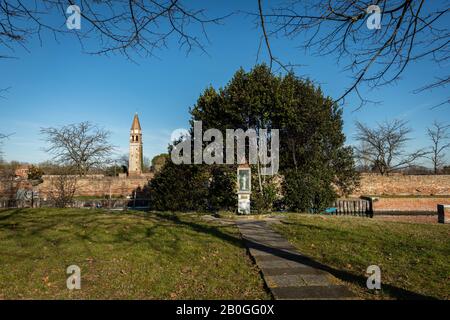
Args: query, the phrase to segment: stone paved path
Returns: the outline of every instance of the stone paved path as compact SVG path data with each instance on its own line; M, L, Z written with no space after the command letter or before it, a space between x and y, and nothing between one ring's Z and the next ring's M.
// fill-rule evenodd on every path
M265 221L245 220L236 222L250 252L263 274L266 283L273 295L275 299L355 299L354 294L344 286L337 284L337 280L332 275L318 267L319 264L302 255L283 237L269 227Z

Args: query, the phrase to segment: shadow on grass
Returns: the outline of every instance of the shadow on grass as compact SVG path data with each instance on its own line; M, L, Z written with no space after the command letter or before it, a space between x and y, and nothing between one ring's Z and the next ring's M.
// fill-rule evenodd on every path
M180 219L177 215L171 214L164 214L156 212L151 213L155 215L161 219L165 219L177 224L186 226L197 232L202 233L206 233L208 234L226 241L234 245L242 248L243 246L242 239L231 235L220 230L220 226L209 226L200 224L190 221L184 221Z
M197 234L208 235L240 247L244 247L241 239L221 230L221 226L209 226L205 224L197 223L188 218L180 218L177 214L165 213L147 213L130 211L118 213L114 213L102 211L87 211L51 210L41 215L34 209L20 209L5 213L0 223L0 230L14 231L3 235L4 239L18 239L30 238L42 240L57 248L61 244L75 240L80 242L84 247L85 252L91 256L92 251L90 247L100 244L120 245L121 249L131 248L137 245L144 245L149 249L170 255L177 255L182 249L183 237L180 237L180 228L185 228ZM59 231L59 226L68 226L70 231ZM139 218L140 224L126 218ZM152 223L147 226L141 225L144 220ZM165 238L159 238L158 234L162 232ZM20 219L16 219L19 213L23 214ZM98 218L105 213L105 218ZM158 242L153 238L158 236Z
M327 272L340 279L356 285L364 289L367 279L363 276L356 275L346 271L336 269L318 262L299 253L275 248L244 238L244 242L239 236L234 236L221 230L221 226L201 224L188 219L184 220L179 218L177 214L170 214L153 212L144 215L145 219L156 218L156 223L160 223L164 221L173 223L173 224L187 227L195 232L202 233L218 238L238 247L243 248L245 243L248 248L252 248L269 253L282 258L293 261ZM389 294L398 299L411 299L427 300L436 298L416 293L388 284L383 284L383 290L387 291ZM150 238L155 232L154 228L159 226L153 226L145 229L145 233L142 238L124 237L124 234L119 234L119 238L115 238L115 243L121 243L126 242L129 246ZM6 220L22 212L22 210L15 210L5 216L1 216L0 220ZM95 242L96 238L90 233L85 235L76 234L78 237ZM47 227L34 229L34 233L40 233L45 229L54 227L49 225ZM267 224L261 220L257 222L243 222L246 223L252 223L263 224L268 228ZM108 224L112 224L111 220L110 222L100 221L103 227ZM95 226L91 226L93 233L98 225L97 220ZM142 214L126 213L132 215L143 216ZM178 249L176 244L171 250ZM132 229L125 233L131 233ZM113 242L106 241L108 244ZM85 220L82 224L86 224ZM155 247L156 250L160 249ZM81 223L77 221L77 224Z
M248 248L252 248L269 253L282 258L296 262L330 273L335 277L342 280L353 284L365 289L367 278L363 276L356 275L346 271L336 269L318 262L299 253L278 249L247 239L243 239L235 237L221 231L215 226L209 227L190 221L183 221L176 215L172 215L157 213L153 213L162 219L167 219L177 224L180 224L188 226L198 232L204 232L229 242L239 247L243 247L243 241L247 246ZM401 300L436 300L436 297L427 296L388 284L383 284L382 288L392 296ZM256 222L259 223L265 224L265 222Z
M327 272L339 279L356 285L363 289L366 289L366 284L367 278L363 276L357 275L343 270L339 270L321 263L301 254L294 248L291 250L287 250L279 249L248 239L244 237L244 241L248 248L257 249L255 250L263 251L288 260L303 264L307 266ZM392 296L400 300L437 300L437 298L417 293L388 284L382 284L382 289L387 292ZM256 222L249 222L254 223L261 225L264 225L264 227L269 228L266 223L262 221Z
M81 244L84 248L84 253L91 255L93 247L97 245L115 245L124 250L139 245L146 245L148 249L175 255L180 250L180 240L178 236L179 231L172 228L165 229L165 233L171 234L163 239L154 240L151 236L157 236L158 229L174 223L152 216L146 217L141 213L128 212L122 213L89 210L75 211L71 209L50 210L40 213L38 209L18 209L0 213L0 235L2 240L24 241L28 239L27 244L32 245L39 243L43 245L48 242L54 250L59 250L60 245L73 244ZM19 258L25 258L28 256L15 252L9 253ZM143 219L149 222L148 227L142 226ZM136 218L141 220L132 220Z
M6 220L11 218L24 212L24 209L20 209L21 208L17 209L12 209L14 210L8 209L1 209L0 212L0 221ZM8 214L3 214L5 215L1 214L5 212L8 212Z

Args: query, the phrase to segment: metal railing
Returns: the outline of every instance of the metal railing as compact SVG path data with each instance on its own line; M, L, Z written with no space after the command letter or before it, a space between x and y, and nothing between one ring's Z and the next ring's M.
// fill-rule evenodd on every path
M362 199L339 199L335 201L334 206L335 210L334 214L349 215L353 215L366 216L373 217L373 208L372 199L368 198L364 198Z
M144 210L149 208L149 199L86 199L84 200L75 200L66 207L75 208L101 208L117 210L124 210L129 209ZM0 209L17 208L34 208L55 207L54 202L49 200L38 199L30 200L24 200L8 199L6 200L0 200Z

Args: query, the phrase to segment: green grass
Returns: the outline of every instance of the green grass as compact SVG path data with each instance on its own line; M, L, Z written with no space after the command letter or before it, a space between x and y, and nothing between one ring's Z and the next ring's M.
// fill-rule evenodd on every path
M283 234L304 254L323 264L329 271L349 285L361 298L374 299L400 299L427 298L450 299L450 225L407 223L375 220L367 218L311 215L298 215L290 215L280 223L273 226L277 231ZM378 265L381 269L382 290L377 295L366 289L366 278L365 271L369 265Z
M159 214L132 212L112 212L82 209L19 209L0 211L0 299L270 299L258 271L248 256L236 228L206 222L196 215ZM81 269L81 291L69 291L66 287L66 268L70 265L78 265Z

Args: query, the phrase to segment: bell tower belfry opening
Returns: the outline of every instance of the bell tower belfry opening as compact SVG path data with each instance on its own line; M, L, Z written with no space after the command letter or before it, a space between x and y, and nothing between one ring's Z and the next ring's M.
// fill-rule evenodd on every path
M142 175L143 165L143 150L142 135L142 131L139 119L138 114L136 113L133 120L132 126L130 132L130 138L129 161L129 166L128 171L130 176Z

